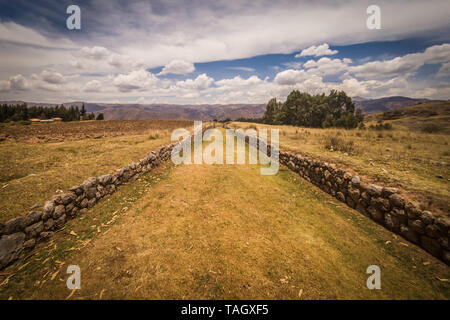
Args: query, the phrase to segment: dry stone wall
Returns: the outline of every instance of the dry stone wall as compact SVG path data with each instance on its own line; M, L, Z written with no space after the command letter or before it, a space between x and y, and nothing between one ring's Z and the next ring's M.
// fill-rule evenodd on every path
M156 151L149 153L145 158L133 163L118 170L113 174L106 174L99 177L90 177L82 183L71 188L68 193L56 195L44 204L42 211L32 211L25 215L14 218L0 224L0 270L16 260L25 252L32 249L38 242L51 238L54 232L64 226L67 221L74 218L83 213L86 209L91 208L104 197L115 192L119 186L129 181L134 181L141 175L160 165L163 162L170 159L172 149L178 144L174 143L162 147Z
M439 217L428 211L421 210L419 204L407 200L399 194L399 190L395 188L385 187L364 182L360 177L333 164L309 158L299 154L279 150L279 162L297 173L306 180L312 183L339 200L390 230L422 248L450 266L450 218L445 216ZM269 156L271 153L270 146L257 137L256 147L262 149L267 148ZM244 138L249 142L249 137Z

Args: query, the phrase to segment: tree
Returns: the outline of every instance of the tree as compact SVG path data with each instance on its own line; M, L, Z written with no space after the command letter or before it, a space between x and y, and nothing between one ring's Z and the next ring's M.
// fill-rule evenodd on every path
M82 105L80 113L81 120L85 120L86 118L86 111L84 103L82 103Z
M103 113L99 113L96 118L96 120L104 120L104 116Z

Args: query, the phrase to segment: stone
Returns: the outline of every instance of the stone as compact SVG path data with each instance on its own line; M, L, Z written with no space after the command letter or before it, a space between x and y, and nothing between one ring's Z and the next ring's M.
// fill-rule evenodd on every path
M23 226L25 227L35 223L41 220L42 214L42 212L38 211L33 211L29 213L25 217L23 222Z
M88 202L87 206L89 209L93 207L94 206L96 202L96 198L92 198L94 199L90 199Z
M47 220L49 218L53 216L53 214L55 206L53 201L47 201L44 205L43 210L43 214L42 218L43 220Z
M382 196L384 197L388 197L399 192L397 188L387 187L383 187L382 190Z
M420 234L424 234L425 233L424 226L421 220L408 220L408 225L411 229Z
M59 217L59 218L55 220L54 228L57 229L59 229L63 227L66 221L66 216L64 213L63 215Z
M413 230L406 226L401 226L400 229L400 234L406 239L413 243L418 244L419 240L419 237L417 233Z
M105 174L107 175L102 175L102 176L98 178L99 183L103 185L104 186L105 186L110 183L110 182L112 178L111 174Z
M366 188L366 192L372 197L377 197L381 196L382 188L383 187L376 185L372 184L368 184Z
M40 236L39 241L46 241L50 239L53 235L53 232L51 231L44 231L46 232L41 232Z
M336 195L339 200L343 202L345 202L345 195L341 192L337 192Z
M436 224L437 226L443 234L447 234L450 229L450 218L448 217L438 217L440 218L436 219Z
M44 225L42 221L40 221L36 223L25 228L25 233L28 239L37 237L40 233L40 232L44 231Z
M23 230L23 226L24 218L22 217L17 217L9 220L5 223L3 233L6 234L12 234L17 232L21 232Z
M82 208L87 208L89 201L87 198L85 198L81 201L80 206Z
M370 205L375 207L379 209L380 210L385 212L390 210L390 204L389 200L379 197L381 198L372 198L370 202Z
M403 209L405 205L405 201L402 197L397 194L391 194L389 197L389 201L392 206L392 207L396 207L402 209Z
M359 176L355 176L357 175L353 176L351 179L351 182L354 187L359 187L361 181L360 180Z
M79 195L83 194L84 191L82 186L74 186L69 189L69 190L73 192L78 196L81 196Z
M433 255L437 257L440 257L441 249L438 241L427 236L421 236L420 238L421 246L427 251Z
M355 203L359 202L360 194L360 193L359 189L355 188L353 188L349 187L348 192L349 195Z
M424 224L430 224L434 223L435 218L434 217L432 213L428 211L423 211L420 216L420 218Z
M97 189L96 187L90 187L87 191L87 196L90 200L91 199L96 197Z
M87 179L81 184L81 185L84 191L86 192L88 189L97 185L97 181L98 182L96 177L91 177Z
M26 241L25 241L23 245L24 249L29 250L33 248L34 248L35 244L36 244L36 240L33 238L30 239Z
M65 209L64 205L60 205L56 206L54 211L53 216L54 219L58 219L60 217L65 213Z
M440 235L440 234L439 230L437 226L433 224L430 224L425 227L425 234L429 237L434 239L438 239Z
M25 234L21 232L17 232L19 233L15 233L7 235L3 235L0 239L0 269L5 267L12 262L18 258L23 250L23 245L25 238Z
M407 214L409 219L419 219L420 215L422 214L422 210L419 209L419 205L415 202L413 202L409 201L405 206L406 215Z
M44 230L49 231L47 230L52 230L54 226L54 220L51 218L50 218L44 222Z
M74 199L74 198L73 194L67 193L60 196L61 203L64 205L67 205L73 201Z
M40 203L39 202L35 203L31 208L30 206L30 210L32 210L36 209L40 207Z
M383 212L378 209L378 208L371 206L369 206L369 208L367 210L374 221L376 221L382 224L383 222L384 224L384 216Z

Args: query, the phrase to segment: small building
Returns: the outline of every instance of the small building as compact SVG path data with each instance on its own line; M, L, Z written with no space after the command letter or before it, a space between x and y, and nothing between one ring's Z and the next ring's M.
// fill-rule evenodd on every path
M37 118L32 118L31 117L30 122L40 122L41 120Z
M41 120L39 121L41 122L54 122L54 119L43 119Z
M62 121L62 118L58 117L53 118L54 121Z

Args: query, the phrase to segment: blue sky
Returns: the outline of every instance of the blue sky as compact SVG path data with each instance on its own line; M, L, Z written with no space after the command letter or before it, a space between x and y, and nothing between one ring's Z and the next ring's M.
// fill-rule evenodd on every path
M67 8L73 1L0 1L0 99L48 102L64 102L76 100L99 102L162 103L266 103L272 96L283 100L291 90L296 89L316 94L334 89L345 90L350 96L379 97L397 95L443 99L450 99L450 1L377 1L381 14L381 30L371 30L365 25L369 16L366 11L372 1L267 1L205 1L201 0L121 1L116 0L78 1L81 12L81 30L69 30L66 26Z

